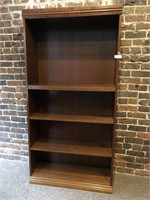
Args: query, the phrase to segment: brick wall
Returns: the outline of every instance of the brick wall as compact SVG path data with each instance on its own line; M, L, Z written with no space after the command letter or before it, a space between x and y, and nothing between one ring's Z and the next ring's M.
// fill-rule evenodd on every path
M149 122L150 114L149 115L150 108L150 95L149 91L150 87L150 13L150 0L126 0L122 18L121 39L121 51L123 55L123 59L120 65L119 76L118 108L116 132L117 132L116 136L115 165L116 166L115 171L128 173L140 175L148 175L150 170L149 159L149 149L150 127L149 129L150 121Z
M121 38L121 49L123 56L123 58L120 64L119 76L118 106L115 145L115 172L121 172L147 176L150 170L149 159L149 140L150 124L149 120L150 116L149 112L150 106L150 96L149 92L150 84L150 30L150 0L114 0L117 2L123 2L124 6L122 19ZM0 92L0 157L5 159L18 160L28 160L28 139L26 117L26 102L25 73L24 53L23 32L21 10L25 8L40 8L49 7L72 6L83 6L89 4L112 3L113 0L69 0L1 0L0 3Z

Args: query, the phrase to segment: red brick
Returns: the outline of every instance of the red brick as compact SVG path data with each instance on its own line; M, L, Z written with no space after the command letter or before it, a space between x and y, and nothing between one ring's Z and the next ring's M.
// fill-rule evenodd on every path
M7 98L7 93L3 92L0 93L1 98Z
M0 21L0 27L11 27L11 21ZM4 41L5 41L5 40L4 39Z
M139 91L147 91L147 86L145 85L141 85L137 84L133 85L134 84L128 86L128 90Z
M150 123L149 119L144 119L142 120L138 120L138 124L141 125L145 125L149 126L150 124Z
M125 5L130 5L131 6L136 5L134 6L139 5L147 5L147 0L126 0L125 3Z
M126 167L136 169L144 169L144 165L142 164L131 163L127 163L126 166Z
M148 139L150 139L150 134L148 133L138 132L137 134L137 138Z
M141 84L150 84L150 78L142 78L141 80Z
M10 54L10 48L3 48L3 54Z
M141 70L150 70L150 64L148 63L142 63L141 66Z
M119 72L119 76L125 76L130 77L130 73L131 74L130 70L124 70L126 71L120 70Z
M127 86L129 85L126 84L118 84L118 90L124 90L122 91L127 90Z
M27 100L21 99L20 99L16 101L18 105L23 105L27 104Z
M138 39L134 38L132 41L134 46L140 46L140 48L142 44L143 46L143 40L145 39L140 39L136 38Z
M10 86L18 86L22 85L21 81L17 81L13 80L14 81L7 81L9 87Z
M3 74L1 73L6 73L6 68L0 68L0 73Z
M125 150L123 149L118 148L114 148L114 152L117 154L125 154Z
M141 54L141 48L139 47L132 47L131 50L131 54Z
M134 31L135 29L135 25L132 23L126 23L122 24L121 28L122 26L122 31L125 31L127 30L130 31L128 30L132 31L130 30Z
M123 47L127 46L130 47L132 43L132 40L130 39L131 40L123 39L121 41L121 46L125 46Z
M131 61L131 57L130 54L123 54L122 57L122 59L125 61L123 62L127 62Z
M0 13L8 13L9 11L7 7L0 7Z
M122 47L121 49L121 53L124 54L129 54L130 52L130 51L129 47Z
M131 6L132 7L127 6L125 7L124 7L123 11L123 15L127 15L132 13L132 15L135 11L135 8Z
M6 116L2 115L4 116L0 116L0 120L5 121L10 121L10 116Z
M132 149L134 150L141 151L141 145L139 144L133 144L133 145Z
M21 3L28 3L30 1L28 0L21 0ZM20 1L16 0L14 0L15 5L16 4L20 4ZM44 1L45 1L46 0L44 0ZM41 0L41 2L42 2L42 1Z
M144 6L138 6L140 7L135 7L135 14L146 14L150 13L150 8L147 6L148 7Z
M136 25L136 29L139 30L149 30L150 28L150 24L148 23L137 23Z
M8 14L2 14L1 16L2 20L11 20L12 19L11 15L7 13Z
M7 68L7 72L10 73L17 74L18 73L22 73L22 68Z
M23 93L15 93L15 98L19 99L23 98Z
M123 83L135 83L133 84L137 83L136 84L140 83L140 78L136 77L138 78L129 77L125 77L127 78L120 78L120 81ZM120 95L123 96L125 95Z
M122 167L124 168L118 167L117 168L117 172L127 173L132 174L134 173L134 169L126 168Z
M138 110L137 106L133 106L123 105L124 106L119 106L119 110L120 112L123 111L131 111L129 112L137 111Z
M136 133L134 132L124 131L120 130L122 131L117 131L117 136L122 136L122 137L126 136L127 138L127 136L131 137L135 137L136 135Z
M145 170L149 170L150 172L150 164L145 164Z
M148 16L147 14L147 19L146 19L149 23L150 19L150 13ZM149 4L150 6L150 1Z
M129 98L128 100L128 104L137 104L138 99L136 98Z
M130 125L128 126L128 130L133 131L141 131L146 132L146 126L142 126L134 124L135 125Z
M132 71L131 75L134 77L150 77L150 72L148 71Z
M125 118L121 118L120 120L119 118L119 123L128 124L137 124L137 119Z
M135 172L136 175L146 176L150 176L150 172L146 170L140 170L136 169Z
M120 167L118 166L123 167L127 166L126 165L126 162L122 161L120 161L114 160L114 165Z
M127 151L127 155L135 156L140 157L144 157L144 152L140 151L128 150Z
M142 144L143 144L143 139L136 138L130 137L126 137L125 140L126 143L139 144L137 145Z
M132 14L134 15L129 15L125 16L125 22L128 22L126 23L130 22L134 23L132 22L138 22L145 21L146 17L143 13L143 15L136 15Z
M149 164L149 159L147 158L142 157L144 158L141 157L137 157L136 160L137 163Z
M140 105L147 106L148 105L148 101L149 100L145 99L140 100L139 98L138 104Z
M17 86L16 88L16 92L26 92L27 89L25 89L27 88L23 86L21 87Z
M129 99L126 98L119 98L118 101L119 104L127 104L127 100Z

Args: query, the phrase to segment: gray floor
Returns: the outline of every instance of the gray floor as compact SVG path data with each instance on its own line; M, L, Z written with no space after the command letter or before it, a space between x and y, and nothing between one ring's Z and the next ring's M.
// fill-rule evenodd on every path
M113 194L106 194L93 192L89 192L77 190L60 188L56 187L44 186L29 184L28 181L28 163L26 162L9 161L5 160L0 160L0 200L146 200L150 199L149 186L149 179L142 177L137 177L129 175L117 174L115 180Z

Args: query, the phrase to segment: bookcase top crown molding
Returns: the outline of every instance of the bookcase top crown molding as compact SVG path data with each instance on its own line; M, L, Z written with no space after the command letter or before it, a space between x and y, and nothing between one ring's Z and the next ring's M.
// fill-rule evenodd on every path
M113 15L122 14L122 9L123 5L121 4L117 4L115 5L110 5L102 6L104 5L95 6L91 6L73 7L57 8L53 8L35 9L27 9L22 11L22 15L24 19L30 19L51 18L55 18L60 17L58 18L71 17L89 16L108 15Z

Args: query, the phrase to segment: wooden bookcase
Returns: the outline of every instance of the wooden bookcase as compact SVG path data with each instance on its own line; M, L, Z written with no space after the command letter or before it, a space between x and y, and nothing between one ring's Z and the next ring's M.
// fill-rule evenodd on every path
M117 62L114 56L119 50L119 37L120 17L122 10L122 5L114 5L112 6L84 7L76 8L46 9L38 9L24 10L23 13L25 40L27 79L28 107L29 152L30 160L30 182L33 183L57 186L110 193L112 192L113 152L113 145L115 117Z

